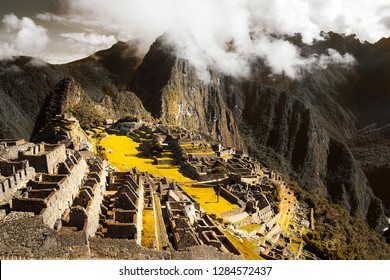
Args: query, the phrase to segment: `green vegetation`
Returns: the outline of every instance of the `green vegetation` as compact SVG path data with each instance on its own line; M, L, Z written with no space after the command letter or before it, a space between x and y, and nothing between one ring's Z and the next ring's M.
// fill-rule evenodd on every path
M385 242L384 237L372 230L365 222L353 217L344 209L337 205L332 204L325 199L319 198L301 189L295 184L291 187L294 192L298 200L304 202L314 209L315 231L310 230L302 237L306 244L304 249L316 254L321 259L380 259L389 259L390 253L390 246Z
M104 125L104 123L105 119L103 115L99 114L96 110L92 101L90 100L86 100L84 101L79 103L75 106L72 108L71 113L79 120L80 124L81 127L85 130L89 130L95 127L100 127Z

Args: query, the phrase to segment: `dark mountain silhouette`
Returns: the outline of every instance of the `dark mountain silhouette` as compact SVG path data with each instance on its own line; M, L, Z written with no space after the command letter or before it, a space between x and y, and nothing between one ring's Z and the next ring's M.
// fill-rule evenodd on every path
M146 112L140 102L134 103L134 94L126 90L126 85L132 78L133 73L142 60L136 53L137 42L132 41L127 43L119 42L107 50L101 51L85 59L62 65L51 65L37 59L28 57L16 57L10 60L0 61L0 115L2 120L0 124L0 138L21 138L30 139L34 130L40 128L49 117L66 109L74 112L84 126L90 123L101 121L107 118L118 118L137 115L141 118L150 119L150 114ZM39 115L45 118L39 118L39 125L35 126Z

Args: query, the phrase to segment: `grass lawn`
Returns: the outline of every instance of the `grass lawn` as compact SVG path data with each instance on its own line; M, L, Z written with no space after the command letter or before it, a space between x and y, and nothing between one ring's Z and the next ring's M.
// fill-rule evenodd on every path
M254 250L258 247L253 243L255 242L243 239L242 240L234 235L227 231L224 232L228 238L236 247L242 254L246 260L260 260L264 259L254 252Z
M217 198L214 191L212 187L200 187L184 186L180 186L197 201L199 202L201 207L209 214L216 214L226 212L240 207L237 205L231 203L225 199L221 195L217 203Z
M142 234L141 245L148 248L153 248L156 241L155 230L155 226L154 215L153 210L145 209L144 208L143 215L143 223Z
M145 158L140 157L138 150L139 143L126 136L109 135L101 140L100 145L112 152L105 152L107 158L110 163L121 171L127 171L136 166L140 171L147 172L155 176L162 177L166 177L177 182L192 182L192 180L179 172L179 168L171 165L153 165L153 159Z
M239 227L240 230L243 230L249 233L253 232L252 231L258 230L262 227L261 226L260 224L256 224L252 223L244 226Z

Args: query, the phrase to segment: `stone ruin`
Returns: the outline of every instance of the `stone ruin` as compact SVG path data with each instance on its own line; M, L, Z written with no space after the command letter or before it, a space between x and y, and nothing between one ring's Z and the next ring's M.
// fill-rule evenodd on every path
M208 215L200 212L199 204L193 201L187 200L182 200L176 195L174 191L170 191L168 200L166 203L166 216L170 225L170 229L175 249L179 251L187 250L188 247L200 245L207 245L215 247L222 252L226 252L237 255L241 255L239 251L234 245L216 225Z
M58 223L61 219L62 215L66 209L68 209L72 202L74 197L78 194L80 186L87 171L87 163L76 151L75 155L71 154L67 155L62 145L62 149L56 149L54 155L58 155L58 160L64 159L63 163L68 169L66 173L62 174L54 171L60 162L54 160L50 155L45 152L42 154L46 156L37 155L38 158L35 163L39 170L46 170L50 172L41 172L37 173L34 179L29 181L21 194L13 198L11 206L11 211L32 212L43 217L43 221L51 228L59 227ZM59 154L61 150L63 154ZM47 161L43 161L46 157Z
M139 239L140 235L140 223L142 223L142 213L138 214L140 208L143 208L142 196L140 192L142 185L140 174L134 174L135 176L129 172L125 173L117 172L112 172L109 177L109 184L101 208L99 236L107 238Z
M34 144L23 141L1 141L0 156L7 151L5 159L0 162L0 191L4 193L0 215L0 239L16 230L22 232L4 244L0 244L0 257L24 256L48 258L89 258L98 250L97 255L105 255L113 243L124 244L122 248L138 248L143 244L144 232L152 225L144 224L143 217L148 211L154 221L153 230L154 241L150 248L162 252L189 252L190 248L214 248L218 253L239 257L240 252L210 217L201 211L199 204L174 182L134 169L128 172L108 172L107 163L99 158L90 154L69 149L66 143L58 144ZM223 178L211 176L209 170L217 166L223 166L229 172L229 176L222 175L225 181L220 194L233 203L241 205L240 211L245 211L260 221L268 221L273 214L267 199L261 192L262 185L267 185L276 175L257 176L258 166L242 153L237 153L232 149L219 148L212 156L200 158L194 154L191 159L191 163L197 162L201 165L194 171L199 175L204 172L209 180ZM190 144L199 136L185 130L166 128L173 135L179 136L180 142ZM46 249L38 250L39 245L53 250ZM34 227L40 230L32 235ZM238 183L226 184L229 180ZM227 152L229 158L222 158ZM24 244L23 238L30 241ZM109 255L114 258L119 255Z
M44 142L52 144L64 144L68 149L72 149L77 151L85 149L92 150L92 144L84 131L81 127L79 121L75 118L69 113L61 115L57 115L53 118L40 130L36 134L33 139L34 142Z
M259 185L237 184L231 185L226 185L226 191L238 198L239 202L238 203L245 205L245 212L249 213L253 218L253 216L257 217L259 223L263 223L267 221L274 216L273 211L269 202L265 195L264 196L263 191Z
M18 190L22 188L27 182L35 176L35 169L29 165L29 161L25 160L23 161L18 161L14 162L8 161L0 161L0 203L5 204L9 202Z
M0 209L1 209L0 222L4 231L0 231L0 234L8 235L14 228L19 228L14 238L14 242L29 230L33 230L34 226L41 229L48 236L57 240L55 244L69 243L76 251L81 250L84 254L88 245L88 237L94 236L99 226L99 216L101 204L106 185L106 163L99 158L95 157L85 160L78 151L66 149L64 144L53 145L43 143L26 146L21 145L19 151L6 154L9 159L0 161L0 182L2 195ZM37 251L38 241L42 238L30 233L24 239L32 241L27 245L23 242L10 247L7 242L0 246L0 256L20 255L29 252L38 258L41 254ZM64 256L70 252L65 248L58 248L60 256ZM56 253L45 252L49 256L55 259ZM19 221L24 221L21 225Z

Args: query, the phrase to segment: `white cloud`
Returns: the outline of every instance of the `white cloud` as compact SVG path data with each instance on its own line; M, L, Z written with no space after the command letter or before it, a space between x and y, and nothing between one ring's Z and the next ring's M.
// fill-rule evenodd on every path
M40 52L45 49L49 42L49 38L47 32L47 30L43 27L35 24L33 20L27 17L19 18L13 14L9 14L4 16L2 22L6 28L7 36L7 41L0 44L0 57L4 59L5 58L9 58L15 55L21 54L28 55L40 55Z
M0 43L0 59L7 59L13 56L16 52L15 47L10 44L6 42L4 43Z
M304 68L311 69L315 63L318 67L325 67L332 63L352 64L353 58L349 55L342 55L331 50L317 57L302 58L299 50L289 42L281 39L276 39L270 35L293 35L301 32L304 43L310 44L315 40L322 40L321 31L331 31L348 34L355 34L362 40L373 42L390 33L388 17L390 7L385 0L370 1L356 0L341 1L337 0L276 0L272 1L264 0L164 0L116 0L114 6L110 1L98 0L67 0L66 17L75 19L92 28L99 22L101 30L115 32L117 38L123 40L137 38L141 40L141 48L145 53L153 41L164 32L176 47L179 55L190 60L196 66L200 76L207 81L208 75L208 66L212 64L229 75L247 75L250 70L250 61L257 57L263 58L275 74L283 73L291 77L296 77ZM234 42L234 52L225 50L227 42Z
M83 32L84 33L65 33L61 34L62 37L70 39L70 40L75 42L87 44L104 48L110 47L117 42L117 39L112 35L108 36L100 34L95 33L87 34Z
M63 33L59 35L65 39L68 46L68 51L70 50L75 54L67 57L72 59L70 60L80 59L85 57L100 50L109 48L118 41L113 35L108 36L100 34L94 33L88 33L83 32L79 33ZM58 58L54 61L50 60L50 62L59 62Z
M350 55L341 55L330 50L327 54L309 57L302 57L299 50L289 42L281 39L275 39L274 35L293 35L301 32L304 43L310 44L315 40L321 40L320 31L333 31L338 33L355 34L362 40L373 42L390 35L390 23L389 18L390 6L387 0L366 1L360 0L272 0L115 0L115 4L105 0L64 0L65 7L59 15L47 13L37 15L38 20L72 26L70 32L61 34L65 41L63 47L71 49L71 57L81 57L103 48L109 47L116 39L124 41L132 39L140 39L140 51L145 53L156 38L164 33L175 46L179 55L190 60L196 67L202 79L208 80L208 66L213 65L225 73L236 76L247 75L250 71L250 62L257 58L262 58L275 74L284 74L295 78L304 69L310 69L314 67L325 67L333 63L342 63L348 66L353 59ZM7 20L9 30L18 25L19 19L14 16ZM0 49L8 50L17 49L16 45L8 41L9 45L0 45ZM234 42L234 51L227 50L228 42ZM83 31L74 33L76 26Z
M39 68L41 67L45 67L49 65L44 61L36 58L32 58L28 63L28 65L32 66L33 67Z
M69 22L68 18L61 16L56 15L48 12L45 13L39 14L36 15L37 20L38 19L43 21L52 22L50 21L54 22L66 24L70 23Z
M347 53L343 55L340 54L340 53L333 49L327 49L328 55L321 54L318 58L316 63L315 64L320 66L322 68L327 68L329 64L334 64L336 63L341 64L347 67L354 65L356 61L353 56Z

